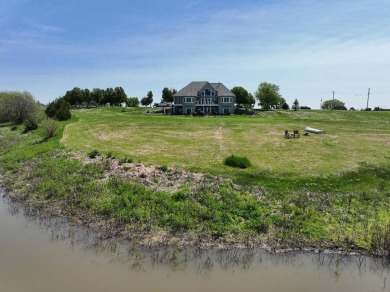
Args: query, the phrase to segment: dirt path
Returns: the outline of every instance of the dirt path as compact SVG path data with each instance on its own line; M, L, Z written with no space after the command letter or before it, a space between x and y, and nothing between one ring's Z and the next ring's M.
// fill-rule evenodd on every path
M224 152L225 150L223 136L223 126L225 126L221 123L219 127L217 129L214 134L215 139L219 147L220 151L220 152Z

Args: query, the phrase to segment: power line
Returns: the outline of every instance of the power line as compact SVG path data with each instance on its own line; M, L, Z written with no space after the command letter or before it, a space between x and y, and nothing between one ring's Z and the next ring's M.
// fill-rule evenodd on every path
M344 96L365 96L361 94L357 95L359 94L348 93L337 91L337 94L340 94ZM333 91L333 94L335 94L335 91Z

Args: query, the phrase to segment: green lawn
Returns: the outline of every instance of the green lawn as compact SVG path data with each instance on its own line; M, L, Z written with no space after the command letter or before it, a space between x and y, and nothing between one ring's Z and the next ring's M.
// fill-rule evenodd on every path
M112 152L116 157L131 156L136 161L148 164L166 165L170 167L224 176L239 184L261 185L268 188L290 191L304 188L325 191L348 191L373 187L370 181L377 171L388 171L390 164L390 112L328 111L282 111L262 112L254 117L244 116L231 116L197 117L148 114L141 110L136 111L129 109L124 113L118 108L99 108L88 110L78 110L73 112L78 121L67 126L62 141L66 146L85 151L89 151L95 148L102 153ZM247 169L237 169L223 165L223 159L231 155L246 156L253 165ZM312 134L307 137L302 135L306 125L327 131L325 135ZM285 129L292 131L297 128L301 134L301 138L287 139L283 137ZM381 180L374 180L373 184L381 183Z

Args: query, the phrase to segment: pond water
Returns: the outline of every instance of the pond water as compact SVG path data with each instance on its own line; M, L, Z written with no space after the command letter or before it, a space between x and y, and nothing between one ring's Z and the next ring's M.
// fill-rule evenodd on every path
M230 291L337 291L390 291L390 271L383 262L364 257L348 257L340 255L305 253L272 254L257 250L204 251L194 248L142 248L136 245L122 243L111 240L96 240L96 236L81 228L68 223L65 219L47 218L10 201L2 196L0 191L0 292L90 291L221 291L225 292Z

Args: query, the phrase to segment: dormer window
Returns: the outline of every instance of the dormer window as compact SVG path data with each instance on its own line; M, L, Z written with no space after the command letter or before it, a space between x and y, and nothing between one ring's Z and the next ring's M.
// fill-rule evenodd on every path
M208 96L212 95L211 94L211 90L210 89L206 89L205 91L205 95Z

